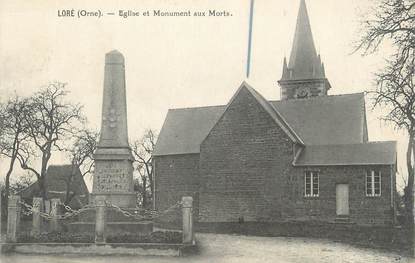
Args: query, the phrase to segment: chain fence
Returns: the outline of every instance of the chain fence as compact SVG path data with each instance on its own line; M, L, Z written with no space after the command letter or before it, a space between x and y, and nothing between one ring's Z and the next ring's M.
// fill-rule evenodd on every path
M129 211L118 206L106 200L106 207L113 209L119 212L123 215L128 218L132 218L138 221L151 221L159 218L169 213L181 208L182 202L180 201L176 203L168 208L162 211L153 210L149 209L143 209L137 207ZM91 210L95 210L95 206L91 204L88 204L77 210L73 209L67 205L63 205L66 211L65 213L61 214L53 215L50 213L43 212L36 209L31 205L24 202L25 201L20 201L20 204L25 208L21 210L21 213L27 216L33 215L34 213L38 213L41 217L47 220L57 219L58 220L63 220L71 218L77 216L86 211Z
M160 212L156 210L142 209L136 209L135 208L134 213L132 213L117 206L107 201L106 203L108 207L112 208L118 211L124 215L124 216L129 218L133 218L139 221L148 220L154 220L164 216L165 215L176 210L177 209L181 208L182 202L180 201L171 206L163 211Z

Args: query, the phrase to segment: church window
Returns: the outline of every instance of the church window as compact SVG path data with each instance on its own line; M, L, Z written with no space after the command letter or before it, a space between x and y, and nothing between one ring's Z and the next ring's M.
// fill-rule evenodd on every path
M306 171L305 176L305 196L308 197L318 197L319 195L319 176L318 172L314 171Z
M381 175L380 171L373 170L369 170L366 174L366 196L381 196Z

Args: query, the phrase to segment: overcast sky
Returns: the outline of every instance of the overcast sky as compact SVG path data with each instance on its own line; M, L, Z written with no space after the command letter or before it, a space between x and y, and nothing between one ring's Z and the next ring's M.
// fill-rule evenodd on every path
M226 104L245 78L249 9L250 0L197 0L85 1L40 1L4 0L0 3L0 99L3 100L15 92L25 96L51 81L67 82L71 91L70 99L83 104L91 127L99 128L100 122L103 81L104 55L115 48L124 54L126 61L126 77L129 135L133 138L139 137L147 127L160 130L169 108ZM368 0L308 0L307 5L316 47L325 63L326 74L332 86L330 95L363 92L373 87L373 73L381 67L386 51L367 57L352 53L354 43L359 37L359 21L374 1ZM279 99L279 88L276 82L281 78L283 57L289 57L300 0L256 0L253 25L252 70L248 83L269 100ZM404 171L404 149L406 141L402 135L378 120L379 113L370 111L370 100L367 101L369 132L370 140L399 140L399 168ZM221 17L135 17L123 18L118 16L119 10L148 11L159 10L167 11L207 11L211 9L228 11L233 16ZM110 12L114 12L115 16L73 18L69 17L58 17L58 10L64 9ZM52 163L68 162L61 156L54 156ZM7 163L1 160L0 171L4 175Z

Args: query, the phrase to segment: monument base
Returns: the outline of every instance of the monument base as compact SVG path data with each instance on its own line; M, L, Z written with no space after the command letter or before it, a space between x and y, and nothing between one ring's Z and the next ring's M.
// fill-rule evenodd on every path
M132 208L136 207L136 201L137 197L135 193L91 193L89 202L90 204L94 204L95 202L95 198L98 196L105 196L106 201L119 207L124 208Z
M146 235L153 233L153 222L149 221L144 221L140 222L106 222L106 235L113 235L129 233L129 234ZM95 233L95 222L76 222L68 224L68 228L69 232L80 233Z

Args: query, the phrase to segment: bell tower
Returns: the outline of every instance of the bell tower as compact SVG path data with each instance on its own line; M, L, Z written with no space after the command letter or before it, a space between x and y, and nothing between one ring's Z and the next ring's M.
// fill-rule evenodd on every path
M313 38L305 0L301 0L297 20L293 44L288 65L286 59L284 57L282 78L277 82L281 88L280 93L281 100L312 97L313 96L325 96L331 87L329 82L325 75L324 63L322 63L320 56L317 54Z

